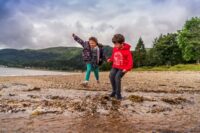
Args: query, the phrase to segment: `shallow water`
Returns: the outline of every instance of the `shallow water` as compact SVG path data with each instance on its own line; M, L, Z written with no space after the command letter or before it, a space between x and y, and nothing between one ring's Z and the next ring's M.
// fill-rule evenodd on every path
M50 71L40 70L27 69L15 68L10 68L0 67L0 76L34 76L49 75L69 75L74 73L66 72Z

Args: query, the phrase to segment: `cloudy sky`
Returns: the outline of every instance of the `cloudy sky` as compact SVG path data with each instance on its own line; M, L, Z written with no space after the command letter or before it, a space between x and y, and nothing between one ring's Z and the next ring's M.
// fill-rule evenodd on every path
M139 37L142 37L147 47L151 47L153 39L160 34L165 34L169 32L175 32L182 27L185 21L186 20L194 16L200 16L200 0L0 0L0 48L15 48L19 49L28 48L32 48L36 49L49 47L66 46L78 46L71 37L71 34L74 33L86 40L91 36L95 36L104 44L111 45L111 39L114 33L121 33L125 35L127 42L131 43L134 48Z

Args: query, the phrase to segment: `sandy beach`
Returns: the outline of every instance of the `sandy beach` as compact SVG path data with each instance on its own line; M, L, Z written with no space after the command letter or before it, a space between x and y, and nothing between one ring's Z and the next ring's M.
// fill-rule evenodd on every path
M146 133L151 132L159 133L188 132L200 132L200 72L191 72L187 71L183 72L130 72L123 78L122 85L122 89L123 101L118 101L107 96L111 92L111 88L108 77L109 73L105 72L100 73L100 84L96 84L93 74L88 88L79 85L84 78L84 73L74 75L50 76L40 76L0 77L0 133L5 133L14 132L18 133L29 132L33 132L86 133L103 133L101 132L108 133L112 132L119 133L123 132L126 133L142 132Z

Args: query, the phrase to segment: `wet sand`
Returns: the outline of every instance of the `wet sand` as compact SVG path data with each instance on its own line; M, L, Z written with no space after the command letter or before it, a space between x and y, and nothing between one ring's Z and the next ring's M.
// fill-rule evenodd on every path
M94 133L108 133L112 132L119 133L123 132L126 133L142 132L146 133L151 132L159 133L188 132L200 132L200 72L133 72L126 74L122 81L122 94L124 97L122 101L118 101L107 96L111 92L111 88L108 77L109 73L100 73L101 82L100 84L96 84L93 74L90 82L89 87L83 87L79 85L84 77L84 74L64 76L38 76L16 77L0 77L0 133L14 132L18 133L29 132L59 132L64 133L68 132L75 133Z

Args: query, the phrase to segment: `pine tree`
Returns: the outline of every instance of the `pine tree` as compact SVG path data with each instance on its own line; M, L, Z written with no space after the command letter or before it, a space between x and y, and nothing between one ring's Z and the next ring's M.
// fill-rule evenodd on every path
M146 65L145 64L146 55L146 51L144 43L141 37L140 37L138 41L137 45L135 49L135 57L134 55L135 61L135 65L138 67Z

